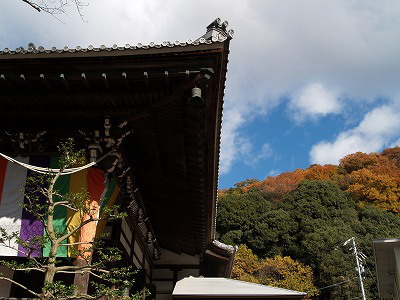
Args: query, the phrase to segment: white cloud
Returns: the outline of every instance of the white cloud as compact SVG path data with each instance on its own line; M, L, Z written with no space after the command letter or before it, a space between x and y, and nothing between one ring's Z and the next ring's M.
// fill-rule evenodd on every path
M223 174L227 173L230 169L233 163L240 155L240 149L243 147L239 141L239 134L237 130L239 128L243 125L244 119L240 111L233 109L225 110L223 119L224 129L222 133L221 140L220 168L220 173ZM225 121L229 119L229 122Z
M341 110L341 105L338 100L338 96L333 92L328 90L320 83L311 83L306 86L296 95L291 98L290 107L294 114L294 118L298 121L302 121L308 117L315 118L320 116L324 116L330 114L338 114Z
M281 173L281 170L277 169L272 169L266 174L268 175L264 176L265 179L272 176L275 176Z
M225 110L223 123L224 127L221 138L221 143L222 147L220 157L220 172L222 175L228 173L235 161L240 160L246 164L254 167L261 161L269 157L272 153L272 149L268 143L263 144L260 149L256 150L251 139L247 136L242 134L238 129L244 124L246 120L244 116L248 113L236 107L232 107ZM225 121L229 119L229 122Z
M363 119L357 127L340 133L333 142L323 141L313 146L310 153L310 162L321 164L337 164L340 158L348 154L360 151L368 153L371 152L377 152L390 145L399 137L400 127L400 111L396 105L385 105L374 109L365 115Z
M400 147L400 139L399 139L393 143L389 146L391 148L396 147Z
M273 152L271 147L270 144L266 143L262 145L260 149L256 151L251 146L244 154L245 156L244 161L248 166L254 167L258 166L260 162L268 158L272 155Z

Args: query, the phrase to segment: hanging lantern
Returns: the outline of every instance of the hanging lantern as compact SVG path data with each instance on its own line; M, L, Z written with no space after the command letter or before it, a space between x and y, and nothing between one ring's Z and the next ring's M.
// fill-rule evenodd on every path
M193 106L197 106L199 107L204 105L204 100L202 97L202 92L200 88L196 87L193 87L191 93L192 94L188 101L188 104Z

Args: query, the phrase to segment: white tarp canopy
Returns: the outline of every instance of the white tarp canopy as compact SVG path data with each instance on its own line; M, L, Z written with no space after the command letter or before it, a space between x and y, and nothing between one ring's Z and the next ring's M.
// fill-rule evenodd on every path
M268 286L224 278L211 278L195 277L189 276L177 282L173 292L174 298L189 298L193 297L200 298L213 298L218 297L222 298L226 297L229 298L239 297L241 298L245 297L252 298L295 298L300 299L306 295L306 293Z

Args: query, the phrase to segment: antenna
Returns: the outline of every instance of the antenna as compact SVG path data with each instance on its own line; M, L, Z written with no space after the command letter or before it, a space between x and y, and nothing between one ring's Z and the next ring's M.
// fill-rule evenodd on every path
M366 300L366 298L363 283L362 273L364 273L364 269L363 262L366 258L366 255L361 252L358 252L356 242L354 237L352 237L344 243L344 245L345 247L348 243L352 242L352 247L351 245L350 250L353 250L353 253L356 259L358 275L359 282L363 300Z

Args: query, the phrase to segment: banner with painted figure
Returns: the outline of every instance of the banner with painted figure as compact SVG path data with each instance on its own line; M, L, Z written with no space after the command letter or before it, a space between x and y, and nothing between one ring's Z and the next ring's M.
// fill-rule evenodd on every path
M21 239L26 241L35 236L44 236L45 232L43 224L27 211L21 207L20 203L29 201L24 198L23 192L28 177L32 176L34 172L0 157L0 225L8 234L18 232ZM105 208L113 205L119 193L119 189L114 179L109 180L108 176L102 170L92 167L72 174L60 176L55 185L55 189L62 195L87 191L90 198L89 204L98 216L103 216ZM70 232L89 217L62 206L57 206L54 213L54 227L57 232ZM65 242L69 244L77 242L90 242L102 232L106 222L91 222L85 225ZM35 166L48 168L58 168L58 157L35 157L17 157L18 161ZM11 240L10 247L0 246L0 256L25 256L26 249ZM72 255L71 246L60 246L57 253L57 257L67 257ZM50 245L46 244L42 250L33 252L32 256L49 256ZM81 243L77 248L83 250L89 246ZM44 196L38 195L38 201L44 204ZM57 202L61 199L53 199Z

